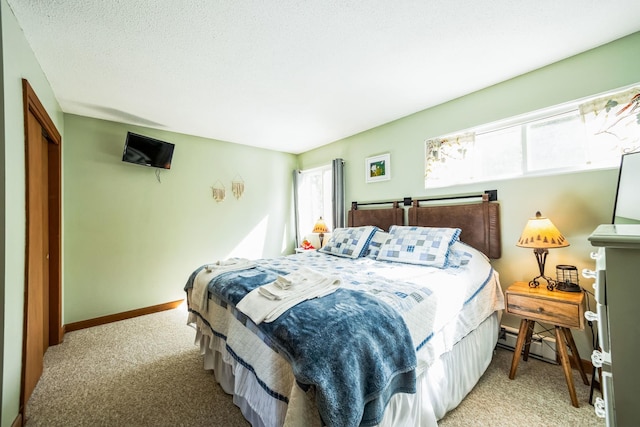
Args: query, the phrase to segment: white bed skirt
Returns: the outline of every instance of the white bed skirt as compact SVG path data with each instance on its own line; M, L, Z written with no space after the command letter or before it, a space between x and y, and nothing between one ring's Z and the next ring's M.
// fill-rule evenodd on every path
M475 385L487 368L492 358L499 331L500 313L495 312L454 346L452 350L443 354L426 370L417 377L417 394L396 394L391 398L379 427L417 426L426 427L436 427L439 419L443 418L446 413L456 407ZM271 396L260 384L252 371L235 360L227 351L224 340L210 333L198 323L196 340L204 356L204 368L214 371L216 379L227 393L232 394L234 403L240 408L245 418L255 427L278 427L282 425L290 427L306 427L321 426L312 391L305 393L293 381L288 404Z

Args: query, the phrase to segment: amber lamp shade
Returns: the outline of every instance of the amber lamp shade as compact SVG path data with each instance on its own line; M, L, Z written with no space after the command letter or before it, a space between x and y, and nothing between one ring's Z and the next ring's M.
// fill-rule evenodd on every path
M324 220L323 220L321 216L316 222L313 229L312 233L319 233L320 245L321 248L323 244L324 234L325 233L329 231L329 230Z
M548 290L553 290L556 286L556 281L544 275L545 264L549 248L559 248L569 246L568 241L548 218L542 216L540 212L537 212L534 218L529 219L518 241L517 246L527 248L532 248L538 264L540 274L529 282L529 287L537 287L542 279L546 281Z

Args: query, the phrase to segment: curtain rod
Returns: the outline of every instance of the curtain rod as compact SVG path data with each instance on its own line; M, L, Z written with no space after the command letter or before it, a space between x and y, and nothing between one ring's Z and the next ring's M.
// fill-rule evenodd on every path
M393 200L370 202L361 202L353 201L351 205L351 210L357 210L359 206L368 206L388 204L393 204L395 208L401 203L405 206L411 206L412 202L452 200L484 197L486 195L488 201L497 201L498 197L497 190L486 190L482 193L478 194L474 194L451 196L424 198L413 199L410 197L406 197L402 200Z

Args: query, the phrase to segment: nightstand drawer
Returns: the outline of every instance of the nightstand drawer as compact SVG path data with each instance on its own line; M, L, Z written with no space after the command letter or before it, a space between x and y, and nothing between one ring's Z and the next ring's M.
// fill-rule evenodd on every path
M527 319L558 325L570 328L582 328L581 319L580 306L575 304L568 304L564 302L553 301L544 299L532 298L529 296L514 294L507 294L507 305L506 309L508 313L517 315Z

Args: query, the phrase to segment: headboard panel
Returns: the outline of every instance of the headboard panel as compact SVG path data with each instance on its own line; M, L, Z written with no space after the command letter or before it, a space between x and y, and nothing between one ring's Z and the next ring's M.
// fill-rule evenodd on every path
M388 231L391 225L404 225L404 209L399 207L397 203L394 202L393 207L376 209L357 209L357 206L352 207L352 209L348 211L348 226L353 227L369 225L374 225L386 231Z
M368 225L375 225L388 232L390 225L405 225L404 218L405 210L398 205L411 206L408 210L408 225L413 226L461 228L460 240L479 250L492 259L501 258L501 239L499 207L497 190L487 190L480 194L473 194L417 199L406 197L402 200L392 200L361 203L352 202L352 207L348 214L348 227ZM375 205L385 205L391 207L385 208L357 209L361 206L372 206ZM432 205L420 206L420 202L439 203L449 203L444 205ZM481 197L481 201L463 203L459 200L475 198L476 200Z
M419 206L419 201L414 200L412 206L409 210L408 220L410 226L439 227L461 228L460 240L481 251L490 258L496 259L501 257L501 240L499 210L499 204L495 202L490 202L484 197L482 202L441 206Z

